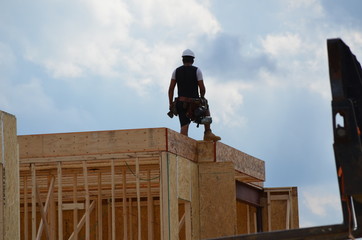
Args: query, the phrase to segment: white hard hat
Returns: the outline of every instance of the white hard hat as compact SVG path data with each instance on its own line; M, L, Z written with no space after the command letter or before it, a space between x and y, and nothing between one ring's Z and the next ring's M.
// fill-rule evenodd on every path
M195 57L194 53L192 53L194 52L189 49L187 49L183 51L182 56L182 57L187 56Z

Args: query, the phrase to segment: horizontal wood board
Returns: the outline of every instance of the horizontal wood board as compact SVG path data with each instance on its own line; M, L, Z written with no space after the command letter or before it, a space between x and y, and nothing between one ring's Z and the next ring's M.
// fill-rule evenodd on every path
M40 157L89 155L96 154L122 153L129 152L166 151L166 128L150 128L148 129L118 130L108 131L83 132L75 133L41 134L43 135L28 135L18 136L18 139L20 151L20 158L38 158Z
M230 161L234 163L234 167L237 171L246 175L250 176L249 181L252 182L265 181L265 162L257 158L236 149L224 144L220 142L216 142L216 162L228 162Z

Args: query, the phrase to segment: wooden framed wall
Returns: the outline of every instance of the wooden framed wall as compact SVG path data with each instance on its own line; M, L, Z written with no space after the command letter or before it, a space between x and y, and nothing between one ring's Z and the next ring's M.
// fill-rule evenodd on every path
M161 165L161 207L161 218L162 240L184 239L187 240L196 239L200 239L199 232L199 193L198 170L198 164L174 154L165 152L162 154Z
M18 149L16 127L16 119L13 115L0 111L0 240L20 239L20 234L19 195L19 172Z
M237 235L242 234L246 234L257 233L258 231L258 208L255 206L245 202L238 200L236 201L237 221Z
M142 129L34 135L18 136L20 155L21 225L21 239L137 239L160 239L169 240L178 239L185 240L231 235L236 233L236 209L235 180L261 184L265 178L264 173L265 169L264 162L221 143L196 141L166 128Z
M231 162L210 163L203 163L199 165L200 203L200 238L202 239L213 238L221 236L230 236L236 234L236 203L235 180L235 173L234 164Z
M297 187L281 187L279 188L267 188L263 189L264 193L262 198L263 212L263 230L266 231L284 230L291 229L299 228L298 198Z
M75 161L70 158L52 162L38 160L32 163L22 164L20 169L21 173L20 184L21 193L22 239L128 239L159 239L160 233L160 224L156 224L159 217L159 184L160 180L159 155L152 153L143 153L139 155L120 155L116 158L97 160L79 160Z

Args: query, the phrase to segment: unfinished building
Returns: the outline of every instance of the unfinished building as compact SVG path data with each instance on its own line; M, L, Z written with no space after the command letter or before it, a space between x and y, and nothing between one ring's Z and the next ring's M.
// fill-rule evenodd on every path
M246 233L299 228L297 192L296 187L264 188L265 174L265 165L263 161L220 142L211 142L197 141L166 128L158 128L50 134L16 136L16 118L9 114L1 112L1 163L2 193L0 213L0 226L2 233L0 239L123 239L188 239L205 239Z

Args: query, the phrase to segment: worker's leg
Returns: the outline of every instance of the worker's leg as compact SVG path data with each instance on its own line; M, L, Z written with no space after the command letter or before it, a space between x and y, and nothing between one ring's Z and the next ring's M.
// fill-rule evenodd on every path
M205 129L204 136L204 141L218 141L222 139L220 137L213 134L211 130L210 123L208 124L204 124ZM207 107L207 111L205 115L207 116L211 116L208 104Z
M181 102L177 102L177 105L176 105L179 116L179 119L181 128L180 133L186 136L188 136L188 133L189 125L191 122L191 120L186 116L187 106L185 103Z
M181 129L180 133L186 136L188 136L188 134L189 124L185 125L184 124L181 128Z

